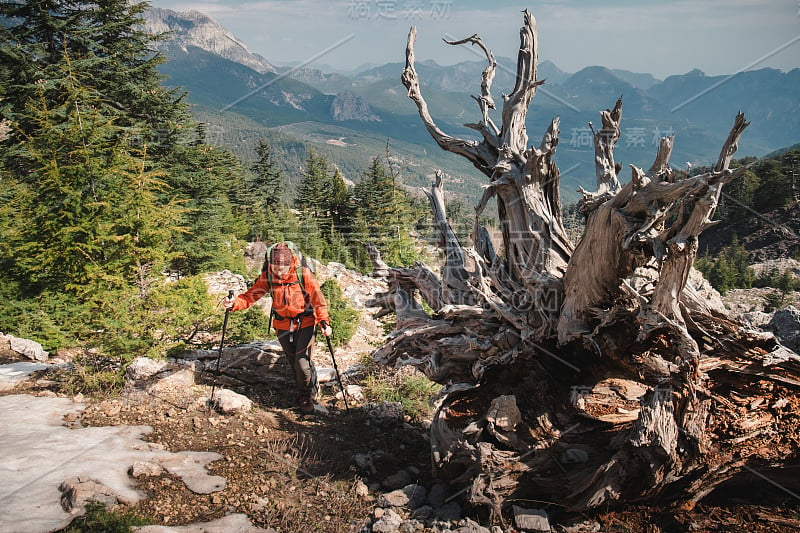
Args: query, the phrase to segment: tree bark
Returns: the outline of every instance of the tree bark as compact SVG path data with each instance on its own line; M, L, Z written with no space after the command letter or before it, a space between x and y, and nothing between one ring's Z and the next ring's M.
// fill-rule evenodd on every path
M482 120L468 126L482 133L482 141L459 139L445 133L434 123L421 92L414 61L415 29L410 30L402 79L426 129L442 149L464 156L489 179L476 210L472 247L463 247L447 223L440 173L428 193L447 259L440 278L424 265L384 270L391 289L372 303L398 315L398 328L372 357L390 367L410 363L444 386L431 428L432 457L437 473L462 491L469 503L486 507L498 523L504 523L512 500L546 500L579 512L629 502L670 502L690 506L742 470L784 463L800 451L797 390L800 386L800 357L767 336L747 329L704 301L687 283L696 257L698 235L710 225L723 186L746 169L728 169L747 122L740 112L712 172L695 177L678 177L668 165L674 138L662 138L655 160L647 172L631 164L631 182L621 185L614 153L622 118L622 99L601 114L602 128L594 132L596 192L584 191L579 210L586 218L586 231L574 246L562 224L558 169L553 159L558 143L558 118L550 123L538 148L527 145L526 115L537 88L537 35L534 17L526 9L520 39L515 87L503 100L499 127L490 118L494 57L477 35L447 44L474 44L484 50L487 60L477 101ZM487 232L476 222L491 199L496 201L504 255L498 258ZM418 293L435 313L429 317L413 298ZM771 435L782 435L779 447L765 446Z

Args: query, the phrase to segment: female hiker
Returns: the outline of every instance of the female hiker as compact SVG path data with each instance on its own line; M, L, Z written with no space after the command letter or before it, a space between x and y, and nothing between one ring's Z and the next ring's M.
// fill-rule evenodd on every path
M311 358L316 326L328 337L332 333L327 303L320 289L320 284L311 270L301 265L292 243L281 242L268 249L264 267L256 282L244 293L233 298L223 300L224 307L233 311L246 309L266 294L270 294L272 298L272 317L278 340L293 370L296 385L299 395L297 401L302 412L308 414L314 411L314 397L317 391L316 372Z

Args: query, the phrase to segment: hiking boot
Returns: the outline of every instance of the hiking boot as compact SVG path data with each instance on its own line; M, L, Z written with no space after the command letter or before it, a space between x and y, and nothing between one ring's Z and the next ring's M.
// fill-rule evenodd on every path
M298 404L302 413L306 414L310 414L314 412L314 406L313 402L310 397L306 396L298 398Z

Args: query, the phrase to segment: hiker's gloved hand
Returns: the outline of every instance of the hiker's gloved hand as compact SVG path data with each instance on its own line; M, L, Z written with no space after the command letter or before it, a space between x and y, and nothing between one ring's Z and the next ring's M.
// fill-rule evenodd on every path
M235 298L231 295L225 297L222 301L222 306L227 310L231 310L234 306L235 302Z
M324 320L320 322L320 329L325 336L331 336L332 332L331 326Z

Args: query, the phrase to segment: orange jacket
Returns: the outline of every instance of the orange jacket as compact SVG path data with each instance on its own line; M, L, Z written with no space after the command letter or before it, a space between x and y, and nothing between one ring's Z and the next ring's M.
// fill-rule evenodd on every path
M303 314L306 308L306 301L297 274L298 259L294 256L292 265L284 278L276 278L268 269L262 272L254 284L244 293L236 297L232 311L247 309L255 302L270 292L270 281L272 286L272 308L276 315L273 319L273 325L276 329L289 330L292 318ZM306 315L301 317L300 327L314 326L324 321L330 324L328 305L320 289L320 285L314 274L307 267L302 267L303 278L305 291L308 296L308 302L313 308L313 314Z

